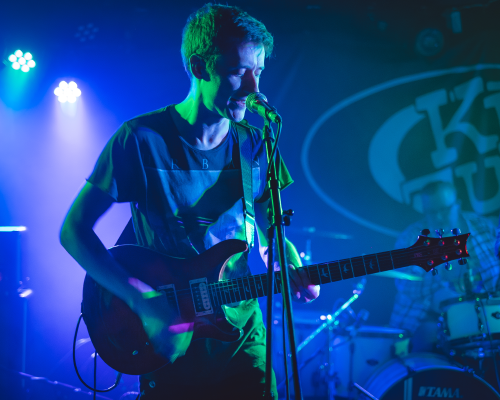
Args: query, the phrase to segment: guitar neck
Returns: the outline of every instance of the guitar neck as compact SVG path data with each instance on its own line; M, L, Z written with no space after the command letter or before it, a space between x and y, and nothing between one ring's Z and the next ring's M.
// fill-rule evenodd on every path
M312 283L316 285L324 284L363 276L405 267L409 265L408 260L409 256L408 253L409 249L402 249L344 259L323 263L310 265L301 267L306 271ZM212 299L218 304L225 304L267 296L267 274L258 274L222 281L210 284L210 291L212 295ZM274 293L281 293L282 284L279 270L274 276Z
M427 272L441 264L456 260L461 264L465 264L467 260L462 257L469 257L466 245L470 233L449 237L432 238L424 236L419 236L415 244L407 248L344 259L301 267L305 269L312 283L318 285L364 276L397 269L413 265L417 265ZM212 300L217 305L227 304L267 296L267 274L260 274L223 281L216 282L208 285ZM281 293L282 284L280 272L274 272L274 293Z

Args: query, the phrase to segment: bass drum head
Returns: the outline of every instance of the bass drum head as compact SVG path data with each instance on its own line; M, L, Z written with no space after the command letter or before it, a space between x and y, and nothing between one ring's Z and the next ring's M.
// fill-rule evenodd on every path
M415 353L398 359L394 359L379 367L362 387L380 400L417 400L429 398L453 398L467 400L499 400L500 396L491 386L482 379L472 374L453 366L445 357L429 353Z

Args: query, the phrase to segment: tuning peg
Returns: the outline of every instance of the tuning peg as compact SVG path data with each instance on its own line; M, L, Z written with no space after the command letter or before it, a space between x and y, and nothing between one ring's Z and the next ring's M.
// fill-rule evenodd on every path
M453 235L457 236L461 233L460 229L456 228L453 228L451 231Z
M458 260L458 264L461 265L466 265L467 263L467 259L463 258L461 258Z
M432 275L434 276L438 275L438 270L435 268L434 268L430 271L432 271Z
M428 229L424 229L421 231L421 235L423 236L427 236L426 237L430 234L430 230Z
M452 269L452 265L448 262L445 263L445 268L447 271L451 271Z
M438 235L441 239L444 233L444 229L436 229L435 231L437 235Z

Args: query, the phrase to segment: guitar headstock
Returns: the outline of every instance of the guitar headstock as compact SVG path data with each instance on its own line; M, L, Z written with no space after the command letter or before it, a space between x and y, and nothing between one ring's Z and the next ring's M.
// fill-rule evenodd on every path
M470 233L461 234L457 228L452 230L453 236L443 237L443 230L435 231L441 237L432 237L426 236L431 232L425 228L418 237L416 243L407 249L408 253L408 257L412 259L410 264L419 266L427 272L432 270L433 274L437 274L437 265L445 264L447 270L451 269L450 261L457 260L462 265L468 263L464 257L469 257L466 244Z

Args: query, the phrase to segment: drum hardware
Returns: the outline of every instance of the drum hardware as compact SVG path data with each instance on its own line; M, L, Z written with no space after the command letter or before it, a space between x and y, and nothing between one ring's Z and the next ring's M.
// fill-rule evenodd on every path
M372 395L385 400L407 400L421 398L461 398L465 400L488 399L500 399L498 393L486 382L475 374L471 367L457 368L447 359L443 356L430 353L413 353L404 357L391 360L382 365L363 383L363 387Z
M356 300L357 300L362 293L365 287L366 279L362 278L356 285L353 291L353 296L348 300L339 308L332 315L328 315L326 322L322 323L318 328L301 343L297 347L297 353L299 352L312 340L321 332L325 329L329 327L337 321L337 317L344 311Z
M346 309L353 317L355 319L354 326L358 325L367 318L368 312L364 310L356 315L350 306L363 293L367 279L363 278L354 285L353 296L350 298L339 307L333 313L326 316L321 316L321 320L324 322L300 343L297 347L297 353L304 349L308 344L322 332L328 328L327 332L329 337L328 343L332 343L331 335L334 328L339 328L339 317ZM326 352L320 347L303 362L299 366L299 371L306 367L314 358ZM331 386L331 382L336 377L328 372L324 379L329 387ZM283 379L277 386L278 391L283 387L287 379ZM323 370L330 365L329 361L320 366L320 369ZM332 349L330 346L329 349L328 356ZM290 375L288 379L292 378Z
M405 331L398 329L374 326L364 325L356 329L352 326L347 327L343 333L335 336L330 348L331 361L330 370L330 376L335 377L335 386L331 390L337 398L346 399L357 398L354 383L357 383L373 395L378 397L366 387L365 383L374 372L384 364L391 359L404 357L408 354L409 344L409 337Z
M353 385L353 387L359 390L359 391L370 399L373 400L379 400L378 398L374 396L365 389L363 388L358 384L354 382Z

